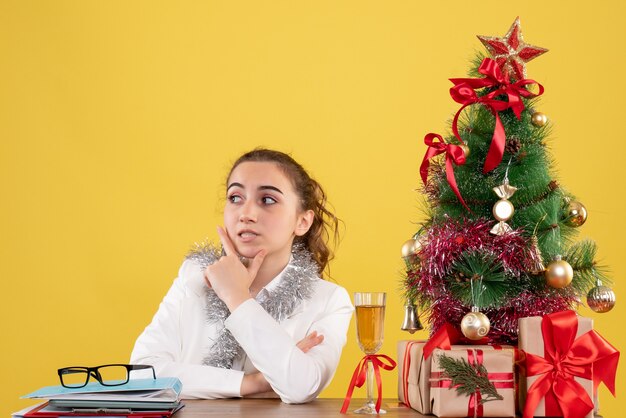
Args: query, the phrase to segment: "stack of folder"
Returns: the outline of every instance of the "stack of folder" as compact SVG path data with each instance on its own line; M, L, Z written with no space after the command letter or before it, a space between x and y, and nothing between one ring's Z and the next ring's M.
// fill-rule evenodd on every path
M113 386L104 386L97 382L92 382L81 388L68 388L61 386L51 386L42 388L22 397L30 399L41 399L46 401L13 414L14 418L106 417L161 418L169 418L183 406L180 400L182 384L178 378L159 378L157 379L134 379L123 385Z

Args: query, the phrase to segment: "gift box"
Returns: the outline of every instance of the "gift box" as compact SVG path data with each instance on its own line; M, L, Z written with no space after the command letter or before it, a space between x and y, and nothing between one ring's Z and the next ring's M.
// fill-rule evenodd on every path
M413 409L425 415L431 413L430 402L430 389L429 382L431 367L430 359L425 361L423 354L423 348L427 341L398 341L398 348L398 396L400 401Z
M424 358L424 349L427 341L398 341L398 365L399 369L398 392L399 400L424 415L433 413L431 399L431 371L434 353L429 358ZM457 351L467 353L467 349L486 351L497 351L506 352L505 356L509 365L505 385L514 387L512 371L514 360L514 348L510 346L497 346L477 345L473 346L457 345L452 345L449 350L442 350L432 347L440 352ZM453 416L467 416L468 408L468 399L465 397L464 414ZM498 416L514 416L515 401L513 403L513 415L495 415ZM481 358L484 360L484 353Z
M399 379L398 392L399 401L423 414L431 414L430 391L431 354L435 348L451 349L452 345L461 341L463 337L456 327L445 323L428 341L399 341L398 346Z
M615 389L615 373L620 353L593 329L593 322L590 318L578 317L574 311L563 311L541 317L523 318L519 320L519 348L525 352L525 380L522 384L522 408L524 417L568 416L574 418L593 418L594 392L600 382L604 382L613 394Z
M510 346L466 346L455 345L449 350L436 348L432 355L431 365L430 388L431 412L440 417L516 417L516 387L514 374L516 354L514 348ZM458 382L453 382L454 375L446 372L441 359L444 355L449 359L454 360L456 365L463 364L465 368L470 367L478 374L489 381L496 392L494 396L490 395L488 390L480 390L474 385L470 395L457 392ZM482 365L486 371L486 376L477 371L478 365Z

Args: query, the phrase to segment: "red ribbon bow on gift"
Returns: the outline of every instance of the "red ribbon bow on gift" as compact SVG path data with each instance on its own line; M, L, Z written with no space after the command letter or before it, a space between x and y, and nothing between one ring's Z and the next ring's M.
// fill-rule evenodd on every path
M446 350L450 350L453 344L463 343L469 345L486 345L490 342L489 338L485 337L479 340L470 340L464 337L459 330L449 323L447 321L425 344L423 350L423 355L425 359L429 358L435 348L440 348ZM496 345L492 345L497 349L500 347Z
M590 331L577 338L578 319L574 311L565 311L543 316L542 329L545 357L526 353L526 376L541 376L529 387L523 415L524 418L532 418L541 398L546 398L546 415L572 418L585 417L593 408L593 403L583 386L574 380L575 376L593 380L594 392L602 381L615 397L615 376L620 352L594 330Z
M368 362L372 362L377 388L377 394L376 411L379 412L381 407L382 399L382 385L380 372L380 368L387 370L393 370L396 366L396 362L387 355L377 354L371 354L365 356L361 359L354 372L341 410L341 414L345 414L349 406L355 386L360 388L366 382ZM390 364L385 364L381 359L385 360Z
M457 165L461 165L465 164L466 159L464 151L460 146L452 144L446 144L440 134L430 133L425 136L424 141L428 148L420 167L420 173L424 184L426 185L429 171L429 160L437 155L445 153L446 163L446 176L451 188L464 207L469 210L460 193L454 176L453 163ZM436 138L440 142L434 142Z
M491 143L483 169L483 173L487 173L499 165L503 156L506 137L503 125L498 112L511 108L518 119L522 118L521 114L525 107L521 97L530 98L540 96L544 90L542 85L530 79L523 79L511 84L507 74L503 74L497 62L490 58L485 58L478 69L479 73L486 76L482 78L459 78L449 79L455 84L450 90L451 97L457 102L463 105L456 114L453 121L452 128L454 135L462 142L457 126L459 117L463 109L471 104L482 103L495 115L495 127ZM474 89L486 88L497 88L488 94L479 97ZM540 91L536 94L532 93L526 89L526 86L536 84ZM496 98L502 95L506 95L507 101Z

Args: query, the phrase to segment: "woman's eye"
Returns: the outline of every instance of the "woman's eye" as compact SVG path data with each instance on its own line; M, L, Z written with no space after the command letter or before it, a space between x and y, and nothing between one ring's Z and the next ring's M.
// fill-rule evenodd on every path
M277 203L277 202L274 198L269 196L266 196L262 198L262 200L263 204L267 205L271 205Z
M228 197L228 200L232 203L238 203L243 199L239 196L237 195L232 195Z

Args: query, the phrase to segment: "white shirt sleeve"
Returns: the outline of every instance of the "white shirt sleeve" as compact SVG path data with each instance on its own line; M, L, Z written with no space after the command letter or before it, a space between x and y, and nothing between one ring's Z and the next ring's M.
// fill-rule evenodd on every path
M202 356L202 345L200 341L190 341L185 339L181 325L185 321L185 326L197 329L198 335L206 325L204 317L196 314L190 321L183 313L184 304L192 305L196 304L200 297L192 291L194 283L190 283L189 272L190 266L186 261L181 268L179 275L163 300L151 323L138 338L133 349L130 361L135 364L150 364L154 367L158 376L179 378L183 385L182 398L202 398L206 399L230 397L239 397L241 385L244 373L240 371L202 365L200 360ZM203 308L197 308L201 313Z
M296 345L296 341L253 299L247 300L234 310L224 323L245 351L254 365L265 377L284 403L303 403L312 400L330 383L339 362L342 349L346 342L346 336L353 310L349 297L344 288L333 286L332 294L324 296L323 301L318 297L314 303L326 303L319 315L307 330L307 334L315 330L324 337L324 341L304 354Z

